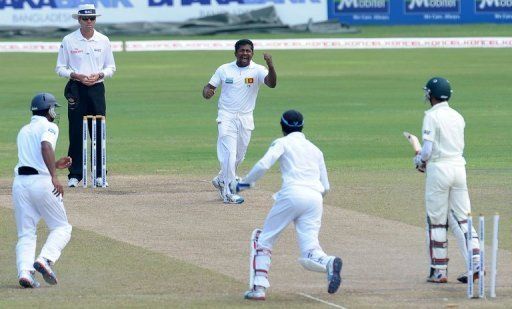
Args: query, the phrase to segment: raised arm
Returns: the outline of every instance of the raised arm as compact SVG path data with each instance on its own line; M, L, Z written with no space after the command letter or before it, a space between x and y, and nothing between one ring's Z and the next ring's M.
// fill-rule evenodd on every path
M267 64L268 70L269 72L267 76L265 77L264 82L267 86L271 88L275 88L277 84L277 77L275 69L273 64L272 57L270 54L264 53L263 55L265 60Z

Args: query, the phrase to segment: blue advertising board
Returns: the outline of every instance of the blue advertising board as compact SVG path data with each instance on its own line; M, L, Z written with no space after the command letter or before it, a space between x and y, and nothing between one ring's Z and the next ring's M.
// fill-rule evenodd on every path
M434 23L443 24L476 23L508 23L512 22L512 0L327 0L329 19L339 19L341 23L354 24L430 24Z

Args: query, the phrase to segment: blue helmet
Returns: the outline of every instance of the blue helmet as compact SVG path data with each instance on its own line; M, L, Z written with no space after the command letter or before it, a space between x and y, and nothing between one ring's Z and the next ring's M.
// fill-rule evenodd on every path
M51 117L55 119L57 117L57 113L55 111L55 107L60 107L60 106L53 95L49 93L37 93L33 98L31 102L31 108L32 112L37 111L41 111L48 110Z
M452 92L450 83L447 79L440 77L432 77L427 83L424 88L426 99L434 98L441 101L447 101L450 99Z
M38 94L34 96L31 102L31 110L34 111L40 111L49 109L53 107L60 107L60 106L53 95L49 93L38 93Z

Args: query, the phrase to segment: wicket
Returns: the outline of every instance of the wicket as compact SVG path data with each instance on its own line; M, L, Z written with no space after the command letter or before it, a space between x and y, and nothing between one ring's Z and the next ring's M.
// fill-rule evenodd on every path
M480 258L478 274L478 298L485 298L485 259L486 255L485 248L485 217L480 214L479 219L478 237L480 242ZM468 214L467 225L468 223L468 232L466 233L467 251L467 259L466 261L468 278L467 283L467 298L474 298L473 292L474 288L474 279L476 274L473 273L474 266L473 261L472 235L473 221L471 214ZM495 214L493 218L492 251L491 249L491 273L489 291L490 298L496 297L495 289L496 285L497 264L498 244L498 234L499 214Z
M87 140L88 132L88 120L91 119L91 187L96 189L97 185L96 181L97 167L97 123L100 119L101 141L101 187L106 187L106 120L105 116L99 115L88 115L83 117L82 152L82 160L83 186L85 189L88 185L88 154L87 156L88 148L88 144Z

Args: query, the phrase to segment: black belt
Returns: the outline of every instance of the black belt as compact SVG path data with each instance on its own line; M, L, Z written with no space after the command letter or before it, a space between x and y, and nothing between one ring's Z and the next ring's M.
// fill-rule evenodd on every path
M39 173L36 169L28 166L22 166L18 168L18 175L38 175Z

